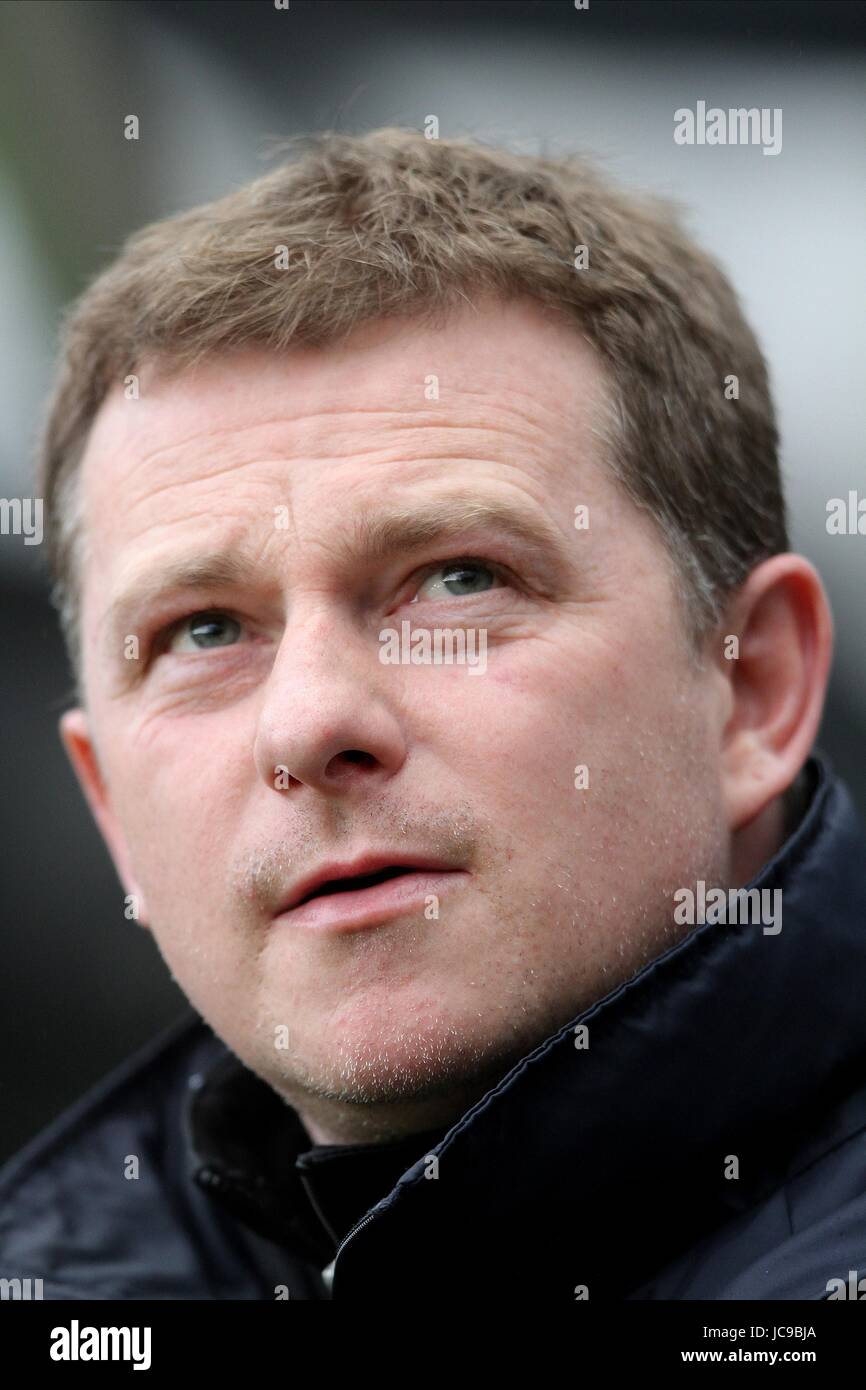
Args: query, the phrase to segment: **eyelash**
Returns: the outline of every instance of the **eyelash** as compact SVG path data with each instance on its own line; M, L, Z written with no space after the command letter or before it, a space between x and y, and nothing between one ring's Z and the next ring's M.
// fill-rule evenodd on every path
M489 570L496 579L512 587L516 586L516 577L507 566L484 557L475 555L465 555L429 563L419 574L412 588L417 590L433 575L442 570L475 566ZM154 657L167 649L172 639L181 632L184 626L193 620L208 617L223 617L232 619L243 625L244 618L231 608L203 607L188 612L164 625L154 636L152 646ZM468 599L476 596L470 595L452 595L453 600ZM208 649L202 649L202 655Z

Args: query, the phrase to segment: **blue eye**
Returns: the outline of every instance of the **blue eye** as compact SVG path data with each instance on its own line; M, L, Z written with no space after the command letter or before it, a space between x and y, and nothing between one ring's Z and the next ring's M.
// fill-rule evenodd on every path
M497 573L490 567L480 562L468 561L460 561L441 566L427 577L421 585L413 602L421 596L435 598L464 596L484 592L497 584L499 580ZM434 592L429 591L428 586L433 588Z
M193 650L207 650L211 648L231 645L231 631L228 640L224 640L226 627L238 634L241 626L237 620L217 611L192 614L178 621L168 639L168 645L172 650L176 650L176 641L182 635L189 635L195 644Z

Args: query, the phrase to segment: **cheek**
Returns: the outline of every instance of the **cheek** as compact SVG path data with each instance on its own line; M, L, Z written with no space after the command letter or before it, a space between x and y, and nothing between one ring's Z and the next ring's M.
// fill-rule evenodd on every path
M240 779L249 761L224 724L219 732L212 721L196 720L187 722L167 721L156 737L140 742L131 736L114 755L113 803L137 874L152 914L176 911L178 902L215 902L224 876L219 870L225 864L241 815L242 793Z
M652 833L672 798L685 807L706 793L711 754L700 709L707 698L668 635L649 623L631 631L624 622L616 639L585 630L567 632L517 648L504 659L490 663L483 676L464 678L464 687L451 686L447 720L438 722L439 753L471 787L486 794L488 812L537 843L570 840L575 834L592 832L592 849L603 854L645 856Z
M541 648L535 658L489 665L484 675L451 677L439 684L435 699L415 708L409 716L410 731L428 753L444 798L460 787L479 815L487 819L491 838L502 853L510 852L526 867L521 847L532 843L534 859L545 841L569 836L575 815L574 767L588 743L598 744L585 727L581 735L581 693L576 681L563 672L563 663Z
M607 746L620 744L624 726L641 707L646 709L646 682L634 682L633 674L619 652L588 644L584 651L572 634L568 643L548 640L531 644L510 659L491 663L483 676L469 677L448 703L449 719L438 726L445 744L449 738L459 747L461 760L477 774L499 768L523 800L537 792L543 796L555 789L572 789L576 763L604 758Z

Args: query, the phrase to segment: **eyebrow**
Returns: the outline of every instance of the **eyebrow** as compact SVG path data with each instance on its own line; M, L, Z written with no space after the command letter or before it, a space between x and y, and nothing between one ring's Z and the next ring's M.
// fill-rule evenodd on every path
M520 506L502 499L486 499L468 495L457 494L423 503L396 508L360 518L356 525L356 540L351 543L372 560L382 560L412 551L459 532L484 527L498 530L542 552L548 552L565 564L568 558L564 536L540 513L536 518Z
M338 539L338 552L348 559L388 560L476 528L496 529L538 553L557 578L566 573L573 560L562 532L540 513L536 517L512 502L465 495L451 495L424 503L407 505L357 518L351 533ZM128 581L120 595L111 601L101 620L108 649L115 649L122 635L126 634L136 615L175 592L240 587L260 577L257 559L242 551L226 548L199 555L179 556Z
M166 562L159 568L143 574L127 584L120 595L110 603L101 620L107 648L111 650L128 631L136 615L162 599L182 590L207 590L241 585L255 576L256 566L246 557L233 550L221 550L198 556L185 556Z

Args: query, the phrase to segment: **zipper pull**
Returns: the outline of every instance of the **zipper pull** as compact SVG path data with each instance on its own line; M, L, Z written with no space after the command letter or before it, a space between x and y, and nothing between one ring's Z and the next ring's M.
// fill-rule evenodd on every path
M332 1291L333 1279L336 1260L336 1256L321 1272L321 1277L330 1297Z

